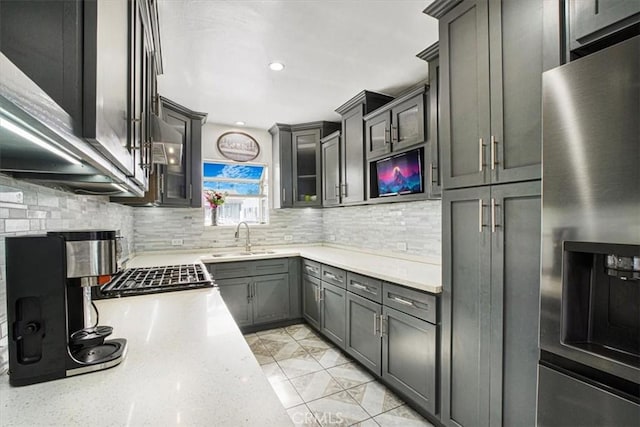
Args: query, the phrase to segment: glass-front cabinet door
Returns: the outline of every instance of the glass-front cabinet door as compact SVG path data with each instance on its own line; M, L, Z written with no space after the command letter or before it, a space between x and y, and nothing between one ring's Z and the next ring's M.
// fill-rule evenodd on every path
M398 105L392 109L391 141L393 146L394 151L416 144L424 143L425 139L425 125L424 94L420 94Z
M366 146L367 158L371 158L388 153L391 149L390 143L391 139L390 133L391 129L391 117L389 111L386 111L382 113L366 120Z
M191 178L191 162L185 160L190 159L190 147L186 142L191 140L191 122L190 118L178 112L165 108L164 111L164 120L176 130L182 136L180 144L166 144L167 159L169 163L161 168L161 183L162 203L174 205L189 205L191 201L190 190Z
M320 189L320 133L320 129L309 129L311 130L298 131L292 132L293 156L293 192L294 198L293 202L294 206L320 206L321 202Z

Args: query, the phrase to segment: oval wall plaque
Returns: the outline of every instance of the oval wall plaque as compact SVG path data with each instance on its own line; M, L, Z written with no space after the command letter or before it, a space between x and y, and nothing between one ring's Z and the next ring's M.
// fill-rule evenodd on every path
M242 162L250 161L256 158L260 152L260 146L254 138L246 133L233 131L224 133L218 138L217 143L218 150L224 157L235 161Z

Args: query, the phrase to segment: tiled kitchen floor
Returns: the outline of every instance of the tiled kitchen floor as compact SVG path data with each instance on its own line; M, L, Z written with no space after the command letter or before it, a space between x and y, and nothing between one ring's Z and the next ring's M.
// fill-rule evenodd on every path
M246 335L245 338L279 398L296 426L361 426L365 427L384 426L399 426L405 427L433 426L409 407L382 384L378 382L366 371L306 325L300 324Z

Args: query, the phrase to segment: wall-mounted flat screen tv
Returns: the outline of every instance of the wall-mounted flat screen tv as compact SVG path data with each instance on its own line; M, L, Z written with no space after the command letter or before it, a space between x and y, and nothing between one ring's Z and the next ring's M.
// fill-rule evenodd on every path
M402 194L423 193L422 165L421 160L420 149L416 149L402 154L378 161L376 165L376 169L378 186L378 192L379 196L389 196Z

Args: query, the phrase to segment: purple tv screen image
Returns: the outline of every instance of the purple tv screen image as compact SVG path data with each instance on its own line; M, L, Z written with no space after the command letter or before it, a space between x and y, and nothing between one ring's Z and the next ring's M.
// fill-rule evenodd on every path
M386 196L399 194L422 193L422 172L419 149L394 157L377 162L377 175L379 196Z

